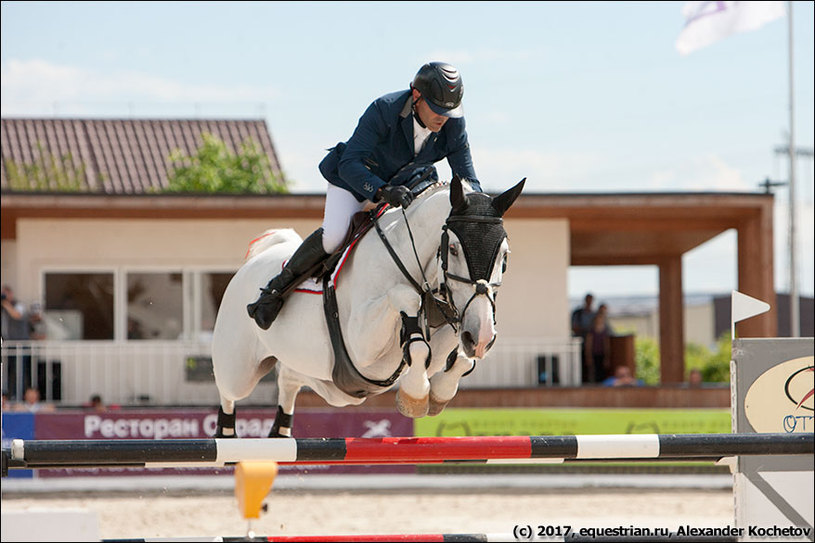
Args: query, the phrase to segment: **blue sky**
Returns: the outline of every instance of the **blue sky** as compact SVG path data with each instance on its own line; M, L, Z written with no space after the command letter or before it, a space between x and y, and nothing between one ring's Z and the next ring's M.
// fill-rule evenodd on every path
M773 149L785 143L789 127L787 18L777 19L754 31L733 35L684 57L674 47L684 22L678 2L2 2L2 115L7 116L182 117L265 117L285 171L296 192L324 192L324 183L316 167L327 148L349 137L361 113L378 95L405 88L422 62L441 59L459 67L465 83L464 106L477 174L486 190L500 192L526 176L528 192L756 191L762 179L787 180L789 163ZM794 2L796 146L813 147L813 3ZM685 256L685 291L725 293L736 287L736 234L730 231ZM649 266L570 269L568 294L574 298L591 289L598 296L657 293L657 269ZM801 159L797 166L799 291L813 295L813 160ZM788 190L780 188L776 204L776 287L788 290L787 252ZM449 176L447 165L439 165L441 176Z

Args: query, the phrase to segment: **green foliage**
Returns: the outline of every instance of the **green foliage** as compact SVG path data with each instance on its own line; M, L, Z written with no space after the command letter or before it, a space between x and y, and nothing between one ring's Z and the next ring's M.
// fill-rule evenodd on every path
M728 333L724 333L718 340L715 352L700 344L688 343L685 350L685 362L686 376L693 369L699 369L702 374L703 381L707 383L728 383L730 378L731 341ZM647 337L635 339L635 360L637 377L643 380L646 385L658 385L660 381L660 359L659 346L656 340Z
M645 337L635 339L635 359L636 377L642 380L645 385L655 386L660 384L660 357L659 346L655 339Z
M9 187L16 191L48 191L71 192L80 191L87 187L86 170L84 163L75 164L72 155L68 153L58 157L46 151L41 142L37 142L36 155L31 163L19 163L10 159L5 161L5 165Z
M273 173L268 157L257 143L250 139L245 140L237 153L230 151L224 142L212 134L202 133L203 142L194 156L187 156L177 149L170 154L171 170L168 177L169 185L164 191L171 192L225 193L244 194L288 193L288 188L285 182Z
M728 331L721 335L717 341L716 350L712 351L706 347L695 344L689 344L686 348L686 372L690 372L691 369L699 369L702 374L703 381L711 383L725 383L730 382L731 340Z

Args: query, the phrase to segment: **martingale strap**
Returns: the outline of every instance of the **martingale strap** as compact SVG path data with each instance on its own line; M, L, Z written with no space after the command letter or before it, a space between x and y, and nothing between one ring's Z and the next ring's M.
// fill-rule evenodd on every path
M374 220L374 223L376 230L392 259L402 273L420 295L423 293L423 289L418 283L410 274L396 253L381 227L378 220Z
M403 359L396 371L386 380L373 380L366 377L357 370L349 356L342 336L335 290L330 278L326 276L323 281L323 291L324 311L334 353L334 366L332 372L332 382L341 390L352 397L361 398L382 393L396 382L407 363Z

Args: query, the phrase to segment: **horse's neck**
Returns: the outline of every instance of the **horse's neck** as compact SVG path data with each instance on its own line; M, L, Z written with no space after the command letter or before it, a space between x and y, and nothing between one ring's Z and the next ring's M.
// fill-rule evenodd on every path
M404 213L398 208L387 215L388 221L383 227L395 251L416 281L421 284L423 277L418 268L420 262L426 279L433 285L437 272L435 257L438 250L444 223L450 212L449 193L445 191L436 191L417 202Z
M390 210L378 219L379 226L401 262L416 282L421 285L423 281L422 271L431 286L437 286L437 263L435 257L441 237L442 226L450 210L448 191L421 196L404 212L398 208ZM357 302L361 299L376 299L395 286L410 283L400 272L393 273L393 261L379 235L370 231L360 242L350 264L350 273L338 282L338 296L341 301L347 296Z

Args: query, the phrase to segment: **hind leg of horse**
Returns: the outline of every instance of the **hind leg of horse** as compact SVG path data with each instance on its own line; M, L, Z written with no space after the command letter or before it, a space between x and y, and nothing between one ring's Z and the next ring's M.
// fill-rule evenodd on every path
M236 418L235 405L235 401L226 399L221 395L221 402L218 413L217 425L214 437L217 438L235 438L235 422Z
M236 399L227 396L221 391L217 423L214 438L233 438L237 437L235 430L236 416ZM260 362L249 382L245 387L246 391L241 397L245 397L249 395L263 376L270 372L278 360L273 357L268 357Z
M295 403L297 395L304 383L297 375L296 373L288 369L286 365L281 365L277 380L278 386L278 406L273 425L268 436L272 438L291 437Z
M457 351L449 355L456 357L452 365L430 377L430 383L429 406L428 415L432 416L439 415L457 393L460 380L464 375L474 367L475 363L474 361L458 354Z

